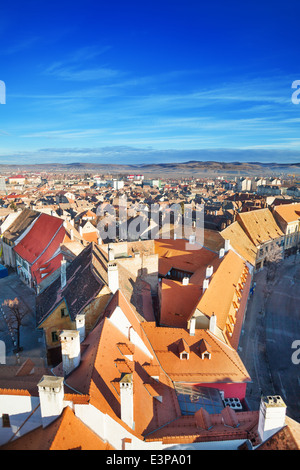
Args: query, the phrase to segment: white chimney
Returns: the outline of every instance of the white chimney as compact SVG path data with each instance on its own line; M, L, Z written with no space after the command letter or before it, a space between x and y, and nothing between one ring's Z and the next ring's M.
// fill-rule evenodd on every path
M119 281L118 268L116 263L111 263L109 264L108 265L108 286L112 293L114 294L119 288Z
M276 395L277 396L270 396L262 397L261 400L259 414L258 432L260 437L263 442L269 438L275 433L279 430L285 425L286 409L286 405L280 396Z
M70 229L70 238L72 242L74 239L74 233L73 229Z
M223 248L222 247L219 251L219 258L223 258L225 254L225 249Z
M189 285L189 277L184 277L182 280L182 285Z
M121 415L121 420L125 423L132 429L134 429L134 425L133 394L133 378L132 373L128 373L122 375L120 382L120 393Z
M80 345L80 334L78 330L63 330L60 334L61 347L62 359L64 375L65 376L69 375L80 363L81 358Z
M108 246L108 259L109 261L113 261L115 259L114 255L114 251L112 247Z
M85 338L85 315L83 314L77 314L75 319L76 325L76 330L80 331L79 332L80 340L81 343Z
M229 239L225 239L224 246L225 253L227 253L230 249L230 241Z
M213 266L209 265L208 267L207 265L206 272L206 278L208 278L212 276L213 272Z
M196 323L196 319L197 318L193 317L190 319L189 326L189 333L192 337L193 336L195 335Z
M64 387L63 383L64 379L62 377L50 376L44 375L38 384L39 397L40 401L40 405L42 421L43 428L49 424L54 420L61 415L64 407L63 400L64 402Z
M203 293L205 292L209 285L209 281L208 279L204 279L203 284Z
M66 267L67 263L64 257L61 262L61 289L63 289L65 287L66 283Z
M80 226L78 227L80 236L82 237L83 231L82 226L78 225Z
M217 318L215 314L214 314L210 317L209 322L209 331L214 334L216 334L217 320Z

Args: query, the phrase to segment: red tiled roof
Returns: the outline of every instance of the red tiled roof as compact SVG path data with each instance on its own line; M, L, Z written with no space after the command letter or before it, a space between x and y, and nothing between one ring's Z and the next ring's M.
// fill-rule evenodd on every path
M184 285L180 282L169 279L163 279L161 283L161 297L160 320L160 324L164 326L181 327L185 328L187 325L187 321L195 308L202 294L202 287L194 284Z
M74 414L70 407L66 407L59 418L44 428L40 427L20 437L9 443L3 445L0 450L115 450L112 446L104 441L92 431L78 418Z
M163 369L174 382L199 383L243 383L251 381L249 375L236 350L235 350L207 330L197 329L192 337L187 330L180 328L158 327L153 323L148 323L144 322L142 326L148 338ZM184 361L180 359L179 346L183 339L189 348L189 359ZM211 354L211 359L201 359L201 350L202 340L205 340L206 346Z
M132 432L140 437L145 433L154 430L180 415L180 410L174 387L171 381L161 368L154 355L150 344L144 332L125 298L120 293L115 296L114 309L110 304L110 315L102 320L89 335L86 340L87 347L83 353L81 363L66 379L66 384L81 392L90 396L90 404L111 416L126 428L126 424L120 420L120 407L119 384L122 374L131 372L133 380L135 424L135 428ZM110 316L118 305L132 325L132 329L140 338L144 339L149 350L149 354L135 344L133 348L133 343L111 322ZM149 366L155 366L155 375L159 375L160 380L158 389L154 379L149 374ZM133 352L133 361L129 361L124 357L123 352ZM159 396L163 396L163 403L154 398ZM129 347L123 348L120 352L120 344L125 344Z
M42 213L26 236L22 239L14 249L19 256L30 264L34 264L37 260L45 251L49 246L52 252L54 246L50 244L55 239L57 247L62 241L65 234L65 230L63 227L63 220L56 217L53 217L47 214ZM48 255L47 260L51 257L55 251L50 256Z

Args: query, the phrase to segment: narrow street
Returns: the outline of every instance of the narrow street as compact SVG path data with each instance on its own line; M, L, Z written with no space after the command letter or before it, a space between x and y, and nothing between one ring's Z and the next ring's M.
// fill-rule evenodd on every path
M18 298L25 305L28 310L28 314L24 320L24 324L20 329L20 344L23 349L18 355L22 358L22 362L29 357L34 361L36 365L40 365L44 363L45 354L42 342L42 333L36 330L35 305L35 295L33 291L23 283L15 273L10 273L8 277L0 279L0 340L5 341L6 357L6 364L15 364L17 361L17 357L14 351L16 346L14 343L15 337L12 331L10 333L4 314L9 315L9 311L8 307L2 306L4 300Z
M252 379L252 383L248 385L246 399L251 409L258 409L261 395L271 395L276 394L281 395L287 406L287 414L292 418L300 422L300 364L293 363L292 358L293 351L292 346L294 341L300 340L300 255L296 258L293 256L281 262L278 272L278 279L267 302L265 312L263 308L264 300L264 289L266 282L266 269L255 275L256 288L254 293L249 300L239 346L239 353Z

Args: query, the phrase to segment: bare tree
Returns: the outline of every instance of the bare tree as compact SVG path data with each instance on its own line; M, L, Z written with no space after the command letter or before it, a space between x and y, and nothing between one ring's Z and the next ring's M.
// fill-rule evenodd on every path
M269 298L272 293L274 286L278 280L276 274L277 276L278 267L283 258L283 253L281 247L277 243L273 242L273 244L269 245L267 254L265 258L265 265L267 270L266 273L266 283L263 289L264 298L263 301L263 311L265 311L267 304Z
M269 245L267 254L265 258L266 265L267 269L267 281L275 281L278 267L283 258L283 254L282 249L277 243L273 242L273 244Z
M20 340L20 329L24 322L25 317L28 315L29 311L27 307L16 297L15 299L7 299L1 304L9 309L9 313L7 317L7 324L10 329L15 332L17 339L16 344L17 342L17 351L21 351Z

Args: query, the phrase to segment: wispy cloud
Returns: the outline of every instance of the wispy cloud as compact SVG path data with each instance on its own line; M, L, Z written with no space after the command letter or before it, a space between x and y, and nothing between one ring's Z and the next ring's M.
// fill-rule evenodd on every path
M44 69L43 74L54 77L58 79L70 81L84 81L97 80L110 79L117 76L120 76L120 71L117 70L108 66L87 66L86 64L97 59L106 52L111 49L111 46L104 46L100 47L94 46L86 46L88 47L83 47L76 50L59 61L54 62Z
M31 37L18 42L6 48L2 47L1 50L0 55L8 56L16 54L24 51L30 48L39 41L39 37Z

